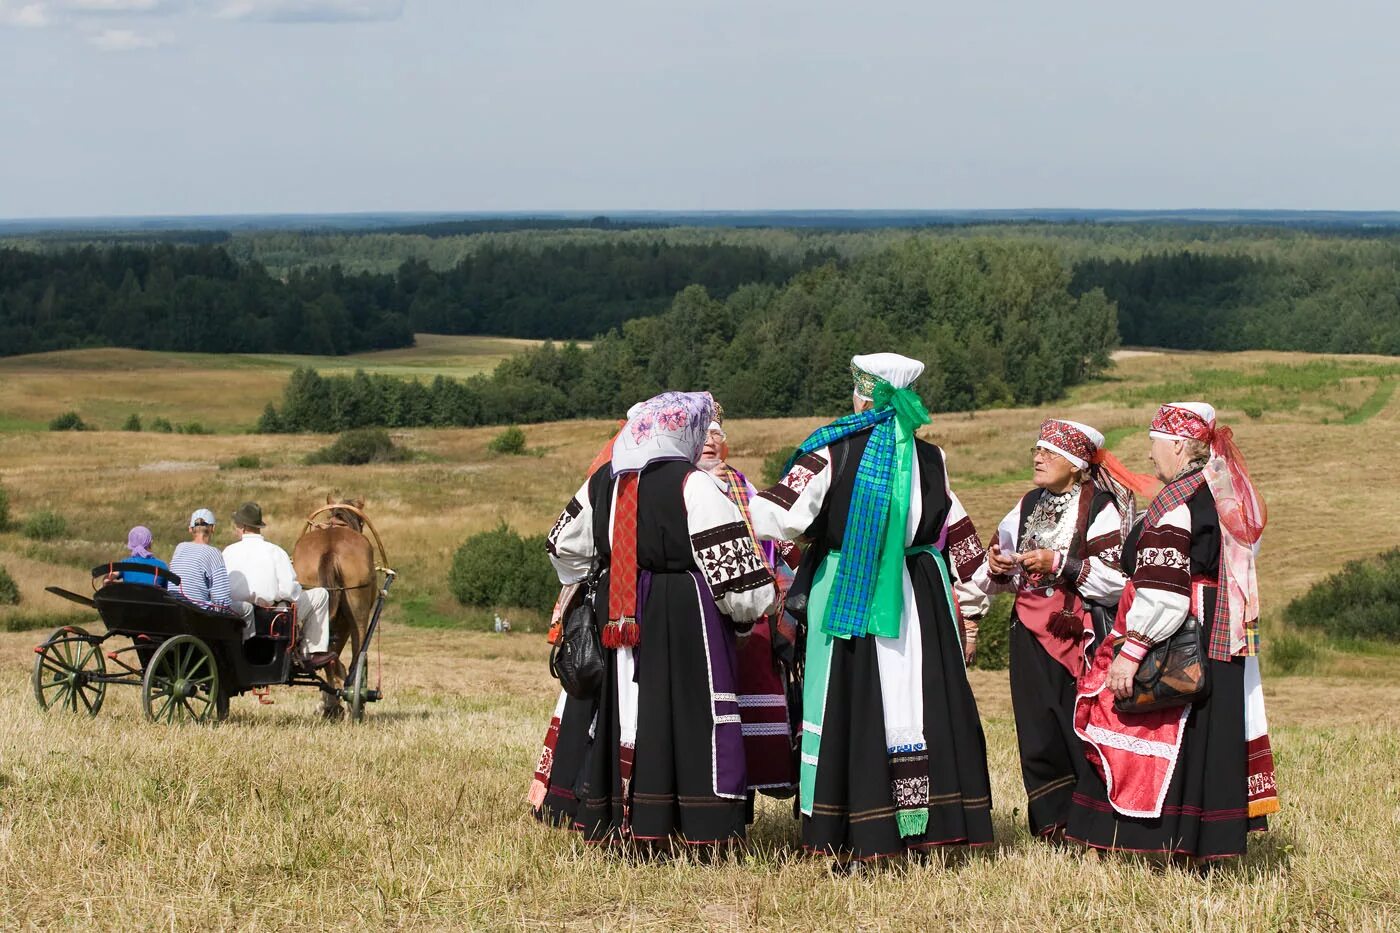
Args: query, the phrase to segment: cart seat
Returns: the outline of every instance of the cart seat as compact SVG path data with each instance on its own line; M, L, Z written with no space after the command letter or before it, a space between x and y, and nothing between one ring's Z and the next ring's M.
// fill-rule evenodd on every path
M259 666L273 663L288 651L295 632L295 619L296 613L294 604L281 604L271 607L253 607L253 634L244 641L243 648L245 658L249 664Z

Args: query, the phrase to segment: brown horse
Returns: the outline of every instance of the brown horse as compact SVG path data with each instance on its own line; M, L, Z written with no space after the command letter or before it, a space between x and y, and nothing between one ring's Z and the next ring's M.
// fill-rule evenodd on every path
M364 503L362 499L335 499L328 495L327 505L347 505L354 509L334 509L320 512L294 546L292 560L299 581L303 587L325 587L329 592L330 651L338 656L326 671L332 687L337 690L344 688L348 672L340 656L347 642L351 645L351 659L360 650L377 596L377 577L373 546L363 532L362 516ZM323 716L338 719L344 712L339 694L323 691Z

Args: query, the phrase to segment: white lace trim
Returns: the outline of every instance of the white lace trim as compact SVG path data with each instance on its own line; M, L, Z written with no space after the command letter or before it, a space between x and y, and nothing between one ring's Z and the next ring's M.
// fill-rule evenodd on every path
M1139 738L1112 731L1093 725L1088 725L1085 730L1088 737L1096 743L1137 754L1171 760L1175 758L1178 749L1172 744Z

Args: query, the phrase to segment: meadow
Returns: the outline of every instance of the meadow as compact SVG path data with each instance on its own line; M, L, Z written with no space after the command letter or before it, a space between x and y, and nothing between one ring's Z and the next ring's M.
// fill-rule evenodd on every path
M410 463L341 468L301 463L327 437L34 431L69 408L111 429L132 409L231 430L251 423L266 400L277 396L294 360L194 358L102 349L0 361L0 483L8 493L13 523L0 533L0 560L19 584L23 602L0 613L0 925L88 928L403 929L908 929L912 928L1385 929L1400 925L1400 768L1400 651L1374 646L1339 647L1281 627L1280 607L1346 561L1393 545L1400 509L1392 461L1400 413L1394 390L1400 366L1389 357L1121 352L1110 378L1080 387L1057 406L937 416L923 434L946 448L955 486L981 529L990 530L1026 487L1034 428L1050 412L1098 425L1126 463L1144 468L1146 422L1157 402L1187 395L1211 399L1233 427L1271 510L1260 568L1265 610L1264 666L1284 808L1245 859L1203 877L1133 859L1096 861L1036 844L1026 833L1005 672L971 673L989 742L998 843L993 853L945 856L849 878L831 878L826 861L799 856L788 802L764 801L748 845L713 865L686 858L634 863L532 822L523 799L557 687L546 672L547 648L538 634L482 632L491 611L460 608L445 592L451 554L466 536L504 521L523 533L546 532L611 426L605 420L525 426L531 457L494 456L487 446L499 429L399 430L394 439L416 453ZM130 524L147 523L168 555L193 507L211 506L223 520L245 498L262 502L272 539L290 547L306 515L332 491L364 496L399 577L386 612L379 672L386 695L360 727L316 721L312 694L274 689L272 706L237 697L229 721L215 728L156 728L141 720L135 691L112 689L97 720L40 714L28 688L33 646L52 623L95 621L42 591L50 583L84 592L88 567L115 556ZM733 462L756 477L767 454L800 440L820 419L732 421ZM426 372L474 365L468 350L443 344L374 363ZM69 532L46 542L25 536L24 521L44 509L64 517ZM503 606L526 629L539 618Z

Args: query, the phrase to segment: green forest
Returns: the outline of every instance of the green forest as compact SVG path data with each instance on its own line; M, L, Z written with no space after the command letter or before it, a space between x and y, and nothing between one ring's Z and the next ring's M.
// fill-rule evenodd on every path
M911 240L846 266L831 263L801 272L784 286L747 285L722 300L696 285L682 291L663 315L634 319L585 348L547 344L501 363L493 374L462 381L439 378L430 383L364 374L324 377L306 368L293 375L280 407L269 407L258 427L264 431L336 431L365 426L471 425L533 422L580 416L613 417L637 400L675 386L710 389L735 416L782 416L827 411L849 401L849 358L874 346L892 346L930 362L917 387L932 411L957 411L995 405L1041 403L1105 368L1117 339L1115 310L1099 290L1072 295L1069 270L1051 247L996 240Z
M292 380L283 403L263 416L264 430L336 430L372 424L490 424L575 416L612 416L635 399L672 386L708 386L738 415L773 416L828 410L846 394L845 359L872 346L891 346L932 361L920 388L937 411L1044 402L1103 369L1115 344L1208 350L1279 349L1400 355L1400 237L1387 230L1169 224L1013 223L919 229L652 228L596 219L578 226L522 221L459 221L390 232L194 231L143 242L112 233L86 242L71 234L0 239L0 355L104 345L163 350L337 354L410 345L415 333L486 334L562 341L508 360L488 377L420 384L370 376L322 378L307 372Z

